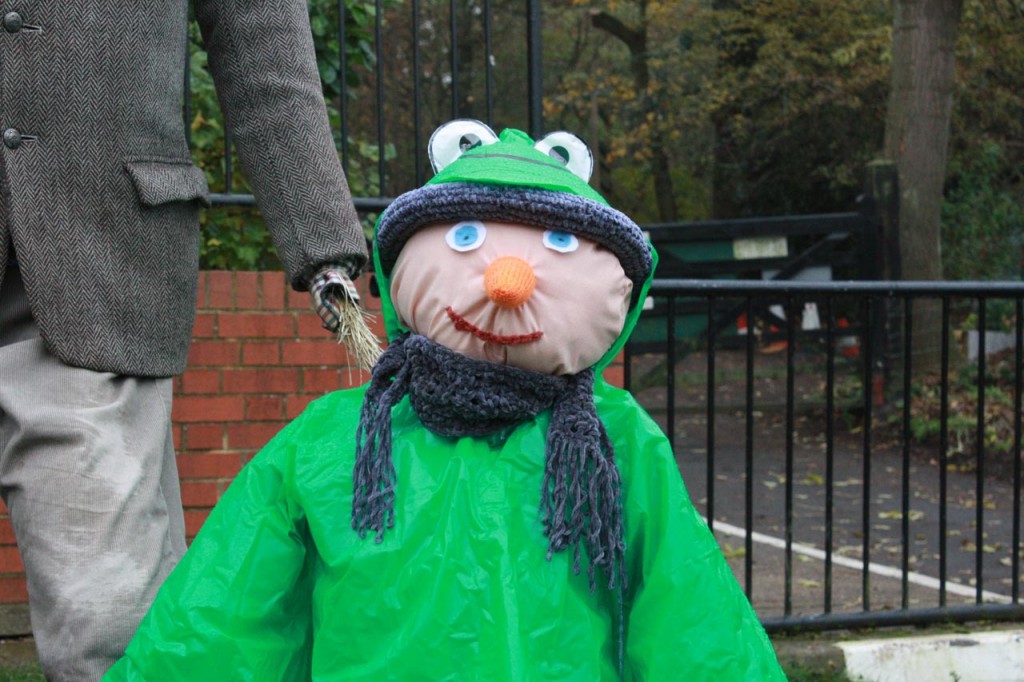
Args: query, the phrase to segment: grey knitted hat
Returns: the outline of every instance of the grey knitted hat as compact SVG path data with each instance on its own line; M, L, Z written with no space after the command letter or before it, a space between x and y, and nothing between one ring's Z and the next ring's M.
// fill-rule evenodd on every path
M640 228L628 216L613 208L574 171L572 162L564 160L571 153L560 145L544 153L553 136L570 136L566 133L555 133L536 144L522 131L506 129L500 137L465 150L426 185L397 197L380 217L376 229L376 247L385 276L389 275L407 239L420 228L433 224L473 219L522 224L572 234L590 239L613 252L619 260L627 277L633 282L634 297L638 295L653 266L651 247ZM590 152L583 146L571 150L578 154Z

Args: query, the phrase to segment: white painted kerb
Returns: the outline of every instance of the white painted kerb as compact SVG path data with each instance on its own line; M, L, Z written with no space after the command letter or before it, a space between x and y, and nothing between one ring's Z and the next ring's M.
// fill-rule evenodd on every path
M1024 679L1024 631L1003 631L968 634L921 637L904 637L893 639L838 643L844 654L847 677L854 681L873 682L1016 682Z

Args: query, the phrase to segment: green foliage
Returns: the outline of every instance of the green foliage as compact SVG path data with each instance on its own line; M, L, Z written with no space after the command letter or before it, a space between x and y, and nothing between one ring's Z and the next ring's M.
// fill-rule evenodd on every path
M202 240L200 250L202 269L247 270L280 270L281 266L269 232L257 210L247 207L219 207L205 211L201 221Z
M561 74L547 96L545 114L555 127L584 131L601 152L603 188L613 203L643 222L655 218L650 147L656 139L669 151L676 197L682 217L692 219L848 210L861 190L864 164L876 157L882 145L891 63L891 5L883 0L856 0L839 4L825 0L719 0L710 3L649 0L574 0L573 7L546 17L562 40L546 39L545 67ZM1014 3L965 1L958 48L945 251L952 278L1020 278L1019 218L1024 191L1024 88L1024 12ZM594 12L610 14L647 41L643 61L651 76L644 90L636 88L636 59L623 42L591 26Z
M673 177L690 179L681 192L675 187L681 215L688 219L847 210L860 190L862 166L874 156L882 140L888 71L889 3L873 0L836 3L825 0L742 0L710 3L643 0L594 3L577 0L576 5L586 5L585 16L599 8L646 36L645 64L650 76L643 91L636 88L636 60L621 43L584 24L577 41L563 47L552 68L565 71L554 94L547 98L546 114L568 129L589 130L599 121L602 160L614 174L608 190L612 202L641 221L652 219L653 188L627 184L630 179L651 174L652 145L661 144L674 163ZM697 192L693 181L704 184Z
M719 217L823 212L848 209L860 189L863 165L875 155L882 139L887 90L890 34L888 3L872 0L845 2L782 0L768 3L744 0L730 10L715 11L712 25L718 64L714 80L708 83L709 114L715 125L716 144L714 152L715 215Z
M883 0L771 0L573 0L543 3L544 130L570 129L589 141L598 160L593 180L614 205L641 222L656 221L665 208L658 200L667 185L681 220L849 210L861 191L863 168L881 150L890 75L891 5ZM491 0L494 29L490 55L483 55L482 0L422 0L414 24L410 4L395 0L383 2L384 60L375 62L375 1L346 3L344 76L337 27L339 2L312 0L308 6L325 98L339 150L344 146L348 181L355 196L394 196L429 178L424 146L431 129L455 115L489 119L494 127L526 127L525 10L519 0ZM957 60L943 249L948 277L1020 278L1020 208L1024 194L1024 38L1024 13L1013 3L965 0ZM269 236L253 209L218 209L204 212L203 260L208 266L259 267L273 260ZM240 172L225 188L223 127L197 34L192 33L192 124L196 158L216 191L248 192ZM414 93L411 40L415 30L419 40L419 91ZM493 102L484 95L485 62L493 69ZM385 90L378 105L375 69L382 68ZM460 31L453 56L448 28L453 22ZM343 102L350 139L340 139ZM384 141L377 141L377 115L383 115ZM451 60L459 61L458 83L452 83ZM415 93L420 117L410 115Z
M342 95L341 62L340 58L338 20L339 3L334 0L313 0L309 3L310 21L321 79L326 97L334 100ZM374 2L346 2L345 51L347 72L344 81L348 88L357 88L361 82L357 68L373 65L375 58L372 39L373 23L375 16Z
M958 159L956 172L946 193L942 214L943 262L945 277L955 280L1020 280L1024 275L1024 209L1021 171L1016 167L1009 167L1002 149L997 143L991 142L972 150L965 150Z
M571 5L580 8L545 15L545 69L558 78L547 85L544 111L546 128L573 130L587 138L599 160L595 179L610 202L642 223L659 221L656 175L667 175L678 213L685 218L707 217L710 213L710 194L705 172L709 155L710 131L705 102L698 95L714 60L707 43L693 38L704 34L701 27L694 26L700 11L697 3L647 0L643 2L591 2L576 0ZM659 165L659 155L671 162L667 174ZM604 29L593 25L599 15Z
M954 113L952 125L952 151L942 215L942 246L944 274L947 279L1018 280L1024 277L1024 135L1024 90L1020 85L1024 80L1024 9L1014 7L1013 3L985 3L976 0L965 3L957 54L957 71Z
M225 127L197 23L191 22L189 40L191 134L193 161L203 170L213 192L249 194L251 190L243 175L239 160L233 149L228 159L225 141ZM208 269L280 269L280 263L269 232L256 208L242 206L218 207L201 212L200 265ZM338 26L338 3L333 0L313 0L308 3L313 37L328 114L336 137L336 146L340 149L340 99L345 90L339 76L341 67ZM369 0L345 3L346 15L345 34L346 84L351 88L361 84L360 74L374 63L373 26L375 3ZM361 172L363 168L376 163L377 147L350 139L351 153L348 175L354 194L366 196L376 194L374 175ZM232 170L229 187L226 161Z
M989 474L1001 475L1011 470L1014 457L1013 445L1016 413L1014 400L1015 370L1013 352L989 355L981 394L984 398L984 405L981 436ZM951 369L947 388L946 443L949 466L971 471L978 463L978 410L979 384L977 366L972 364L956 365ZM915 380L910 397L910 443L935 450L942 434L942 388L939 375L926 374ZM896 441L902 438L904 399L894 401L881 433Z

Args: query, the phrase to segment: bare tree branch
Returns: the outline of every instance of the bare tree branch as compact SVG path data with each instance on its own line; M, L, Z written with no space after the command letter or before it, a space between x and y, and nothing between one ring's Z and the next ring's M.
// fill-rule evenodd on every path
M604 10L591 10L591 24L597 29L606 31L626 44L632 54L643 54L646 50L646 32L641 30L631 28L615 16L611 15Z

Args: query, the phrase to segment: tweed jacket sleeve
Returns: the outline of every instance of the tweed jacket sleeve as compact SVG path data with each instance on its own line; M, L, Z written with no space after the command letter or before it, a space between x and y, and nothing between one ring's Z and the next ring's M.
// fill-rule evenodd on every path
M311 279L324 264L356 262L356 271L367 261L365 241L330 132L317 68L306 3L301 0L195 0L196 13L209 56L209 62L225 117L245 170L294 289L307 290Z

